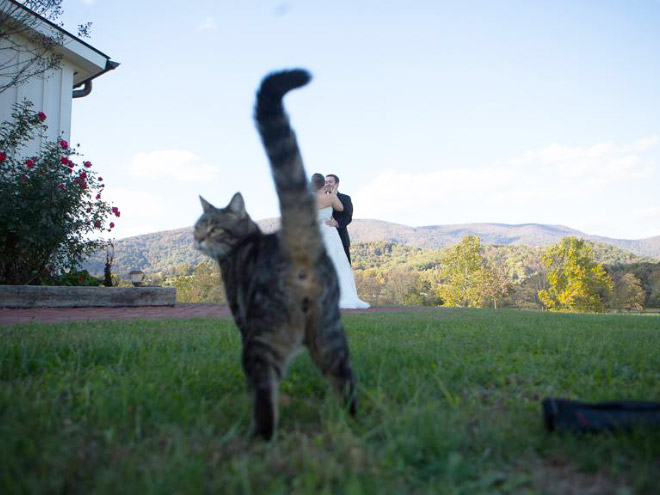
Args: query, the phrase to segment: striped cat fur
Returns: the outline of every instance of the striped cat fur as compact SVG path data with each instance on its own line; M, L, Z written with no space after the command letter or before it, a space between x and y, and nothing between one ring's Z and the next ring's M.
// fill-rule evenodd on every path
M275 434L278 420L278 389L289 359L303 346L307 347L315 364L329 381L335 391L343 396L350 414L355 415L357 410L356 387L349 356L349 349L339 311L339 286L333 265L325 250L318 225L315 199L310 189L295 135L283 106L283 97L288 91L306 85L312 78L307 71L298 69L270 74L262 82L257 95L255 118L257 127L270 163L281 209L281 230L272 234L264 234L248 214L241 193L236 193L225 208L216 208L201 197L203 213L194 226L196 247L219 263L229 305L242 337L243 353L242 362L253 407L252 434L268 440Z

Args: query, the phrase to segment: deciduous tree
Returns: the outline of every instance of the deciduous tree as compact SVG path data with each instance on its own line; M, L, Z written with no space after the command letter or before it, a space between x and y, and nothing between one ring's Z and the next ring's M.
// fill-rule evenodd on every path
M492 303L494 309L497 309L499 304L504 297L508 294L512 287L512 283L508 279L503 269L497 265L485 262L482 267L482 290L485 304Z
M571 237L563 237L560 243L548 249L542 256L542 262L547 271L548 289L539 291L539 296L545 307L551 310L568 311L604 311L608 297L613 287L612 279L605 271L602 265L595 262L592 247L582 239Z
M178 302L192 303L220 303L226 301L224 286L219 269L215 261L209 259L204 261L195 267L192 274L183 273L167 281L167 285L173 286L177 288L177 298Z
M482 249L479 237L467 234L458 244L447 249L442 259L442 267L440 272L441 284L437 289L438 295L443 299L445 306L466 307L481 307L484 299L483 285L484 281L484 259L482 253Z
M640 280L636 276L631 273L620 273L613 276L614 287L611 299L611 307L617 309L641 311L644 307L645 293Z

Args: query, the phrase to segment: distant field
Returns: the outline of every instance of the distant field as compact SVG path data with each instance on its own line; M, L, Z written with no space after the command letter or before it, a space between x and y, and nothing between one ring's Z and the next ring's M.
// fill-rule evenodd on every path
M360 411L357 420L349 419L304 352L293 361L281 391L279 439L269 444L246 439L250 411L240 364L240 341L230 319L13 326L0 328L0 493L245 494L281 493L410 494L438 493L487 494L496 493L575 494L656 493L660 484L660 431L584 436L550 434L543 430L540 402L544 396L565 397L590 401L619 399L660 400L660 317L656 315L577 315L506 311L445 309L436 311L348 315L344 317L360 387Z

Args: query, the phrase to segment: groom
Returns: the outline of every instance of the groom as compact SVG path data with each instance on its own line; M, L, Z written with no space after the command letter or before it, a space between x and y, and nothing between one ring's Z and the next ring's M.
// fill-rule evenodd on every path
M350 248L350 238L346 226L352 222L353 207L350 196L337 192L337 195L344 208L341 212L333 209L333 218L327 221L326 223L337 228L339 236L340 236L349 264L351 263ZM333 174L328 174L325 178L326 190L332 190L337 191L339 182L339 178Z

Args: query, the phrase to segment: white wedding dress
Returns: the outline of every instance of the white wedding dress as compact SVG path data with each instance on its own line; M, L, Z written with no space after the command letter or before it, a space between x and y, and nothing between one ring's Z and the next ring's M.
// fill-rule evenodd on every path
M346 309L365 309L371 306L358 298L354 277L340 238L336 228L328 225L324 223L332 217L332 207L330 206L318 210L318 217L320 228L325 246L328 254L334 265L338 277L340 290L340 298L339 307Z

